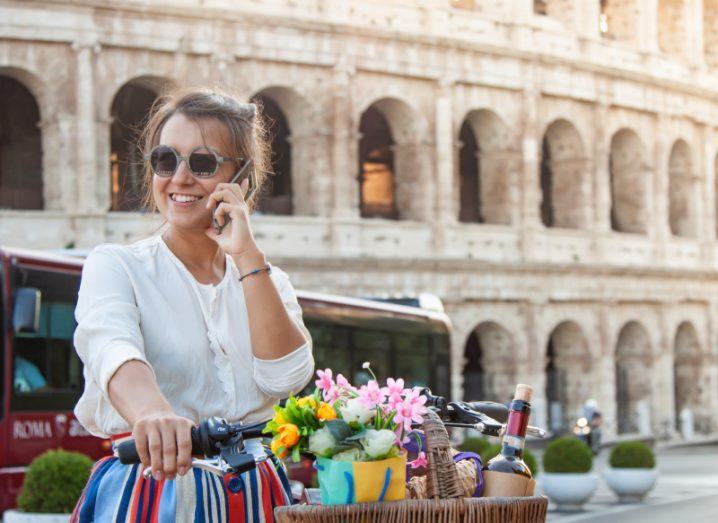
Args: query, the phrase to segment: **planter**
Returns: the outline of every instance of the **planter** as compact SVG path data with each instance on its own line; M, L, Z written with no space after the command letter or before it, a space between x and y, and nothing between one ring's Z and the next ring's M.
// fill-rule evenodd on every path
M611 489L619 498L620 502L639 502L643 500L648 493L654 486L658 476L658 469L636 468L607 468L603 474L605 481Z
M12 509L13 510L8 510L3 513L3 523L68 523L70 518L70 514L53 514L31 513L27 513L23 511Z
M405 498L406 486L406 453L399 457L378 461L361 462L341 461L318 457L316 463L318 480L321 491L322 505L348 504L378 501L401 500Z
M582 505L591 498L595 492L598 481L597 475L590 473L546 473L542 473L540 481L542 490L552 501L556 503L559 511L575 511L582 510Z

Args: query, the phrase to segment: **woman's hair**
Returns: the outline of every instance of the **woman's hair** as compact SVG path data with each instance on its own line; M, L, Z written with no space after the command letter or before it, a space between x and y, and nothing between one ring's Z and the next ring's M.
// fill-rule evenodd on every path
M252 167L256 173L257 187L252 196L247 202L250 210L254 208L269 169L270 146L266 128L255 103L241 103L235 97L217 89L192 87L173 90L159 97L153 106L149 119L140 137L140 147L145 158L158 143L163 127L173 115L180 114L192 121L198 122L215 120L223 124L229 132L231 150L225 152L231 156L252 159ZM145 162L144 191L142 202L144 208L153 210L157 209L152 190L152 181L153 173L148 162Z

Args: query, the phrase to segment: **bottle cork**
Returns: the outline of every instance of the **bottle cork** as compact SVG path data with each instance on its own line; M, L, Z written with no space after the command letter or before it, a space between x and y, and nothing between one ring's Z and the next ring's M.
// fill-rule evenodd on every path
M514 398L525 402L530 403L533 395L533 389L530 385L524 384L517 384L515 391Z

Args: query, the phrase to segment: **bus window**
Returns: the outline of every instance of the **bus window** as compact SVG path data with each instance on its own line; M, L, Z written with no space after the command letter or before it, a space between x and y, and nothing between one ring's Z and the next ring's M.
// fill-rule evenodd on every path
M47 273L40 271L28 271L23 274L26 286L38 287L42 294L41 303L40 326L37 333L17 333L14 338L13 371L11 405L12 411L29 411L72 410L82 390L82 370L81 363L73 348L73 334L76 326L74 311L79 279L75 276Z
M432 347L434 376L432 389L434 393L448 398L451 394L451 377L449 335L445 336L433 336L432 341Z
M382 383L387 377L392 377L391 358L392 350L391 337L389 332L370 329L364 329L362 330L353 330L352 335L353 362L354 366L352 376L350 380L354 385L359 386L365 384L371 379L371 375L361 367L363 362L370 362L372 371Z
M396 333L394 337L396 352L395 372L396 376L404 378L406 387L428 387L431 383L432 364L430 350L430 337L403 333Z
M347 327L341 326L319 321L311 320L306 320L305 324L309 331L312 337L313 347L313 352L316 368L319 369L332 368L335 378L338 373L341 373L348 377L352 367L349 343L349 332ZM310 389L314 390L314 381L312 380L309 384Z

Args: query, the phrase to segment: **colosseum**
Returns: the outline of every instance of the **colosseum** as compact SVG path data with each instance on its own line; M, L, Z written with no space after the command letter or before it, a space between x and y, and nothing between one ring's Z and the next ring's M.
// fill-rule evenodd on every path
M536 385L535 424L557 427L573 417L584 399L597 399L609 434L652 433L662 438L676 437L679 417L690 410L698 433L718 432L718 0L263 0L33 0L0 2L0 243L31 248L88 248L102 242L128 242L157 230L158 218L139 204L140 159L133 143L134 132L163 88L185 84L223 85L261 104L273 124L276 177L253 220L257 238L274 262L287 268L299 288L351 295L434 293L441 298L452 321L452 389L455 396L507 399L518 380Z

